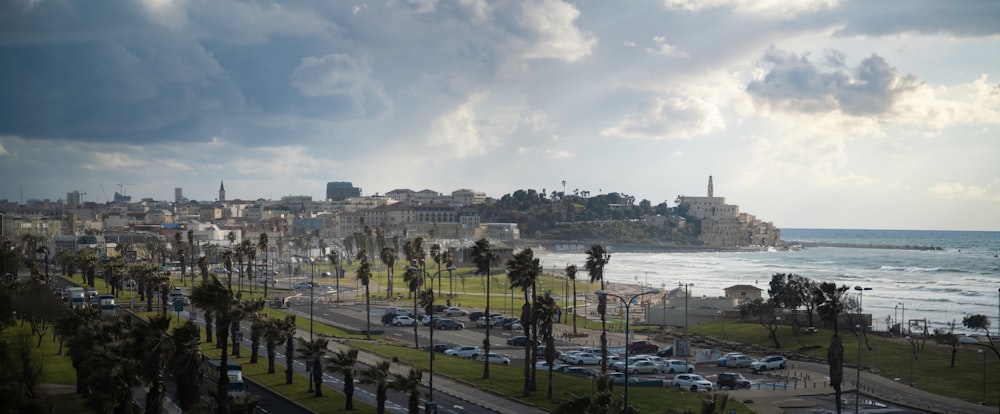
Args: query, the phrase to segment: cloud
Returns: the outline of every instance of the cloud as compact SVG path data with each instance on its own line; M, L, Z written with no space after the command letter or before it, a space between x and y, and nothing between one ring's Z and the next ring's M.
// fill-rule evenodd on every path
M725 128L725 122L717 106L709 102L695 98L669 98L651 97L644 101L637 109L635 113L628 115L616 125L602 130L601 135L609 137L622 137L660 140L671 139L690 139L698 135L702 135Z
M906 1L882 0L855 0L845 1L838 13L843 24L836 34L842 36L872 36L877 37L901 34L911 34L928 35L944 34L959 37L976 37L993 36L1000 33L1000 26L996 23L1000 15L1000 2L975 0L956 0L944 2L933 0L912 0Z
M680 50L675 46L668 44L665 37L661 36L653 36L653 42L655 47L646 49L647 53L671 57L688 58L690 57L687 52Z
M663 0L663 5L668 11L699 12L714 9L727 9L737 14L757 15L785 19L792 19L800 15L834 8L841 2L837 0L799 0L795 1L779 0Z
M772 107L785 111L812 113L838 111L855 116L876 115L891 111L894 104L916 88L920 83L911 75L902 76L882 57L875 55L863 59L857 67L850 70L838 67L824 72L822 67L811 62L807 57L770 48L759 63L767 71L747 85L747 91L758 104ZM826 61L839 62L838 57Z
M983 200L995 202L1000 202L1000 179L996 179L985 186L968 185L957 182L952 182L938 183L929 188L929 192L934 196L941 199L952 200Z

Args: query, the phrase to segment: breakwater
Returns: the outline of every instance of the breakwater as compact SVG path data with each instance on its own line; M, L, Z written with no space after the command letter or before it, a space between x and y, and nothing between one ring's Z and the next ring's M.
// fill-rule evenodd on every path
M786 246L799 246L804 248L813 247L829 247L852 248L877 249L890 249L907 250L930 251L934 250L939 251L944 249L936 246L906 245L894 245L867 243L845 243L823 242L808 242L786 241Z

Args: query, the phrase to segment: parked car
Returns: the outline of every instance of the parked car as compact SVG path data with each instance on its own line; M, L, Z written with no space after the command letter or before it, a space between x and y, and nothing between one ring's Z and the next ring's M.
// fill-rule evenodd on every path
M628 349L629 353L636 354L652 354L656 353L659 349L658 345L649 341L640 340L638 341L634 341L628 344Z
M265 283L269 284L273 286L276 284L276 280L272 277L263 276L265 277L259 277L259 282L261 283Z
M741 368L750 366L753 361L753 359L746 355L741 355L730 356L726 363L726 367L731 368Z
M750 366L751 370L755 373L768 370L781 369L785 369L787 359L782 356L767 356L751 363Z
M579 376L587 378L594 378L598 375L590 369L585 368L581 367L568 367L560 372L570 375Z
M544 345L540 345L536 348L537 350L537 355L539 359L544 359L545 357L546 346ZM557 349L554 350L555 354L555 358L558 359L561 353L562 352Z
M468 314L469 320L471 322L477 322L480 317L483 317L485 321L485 316L486 316L485 312L479 311L473 311Z
M730 372L719 373L717 380L717 389L750 389L751 385L751 382L739 373Z
M504 318L501 327L506 330L511 330L513 325L516 323L516 324L520 324L520 319L515 317L511 317L507 318Z
M728 359L735 356L742 355L742 353L736 352L730 352L717 359L717 366L720 367L726 367Z
M674 352L672 344L664 347L657 352L656 353L657 356L664 357L670 357L674 356Z
M391 320L391 325L396 326L413 326L415 320L411 317L407 315L399 315L395 317Z
M628 358L627 362L620 360L612 363L610 360L608 365L615 371L624 372L625 365L630 365L636 362L641 361L648 361L648 356L633 356Z
M674 377L671 383L673 387L680 389L688 389L692 391L705 390L712 391L713 385L711 382L706 380L699 375L695 374L679 374Z
M313 283L304 281L300 281L302 282L297 282L293 285L293 289L309 289L313 287Z
M589 353L580 352L575 354L570 355L565 361L569 364L579 365L590 364L599 364L601 361L601 357L597 355Z
M646 360L638 360L624 368L631 374L636 374L645 373L656 374L660 372L660 366L652 361Z
M527 343L527 338L524 336L514 336L507 339L507 345L524 347ZM541 344L540 341L535 340L536 344L539 345Z
M476 328L484 328L486 327L488 323L486 317L482 316L481 316L475 320L474 324Z
M458 307L447 307L442 310L442 313L446 316L452 317L453 316L468 316L469 312Z
M608 378L615 384L625 384L625 373L621 372L617 372L615 373L609 373ZM640 380L637 377L632 376L628 377L628 382L631 383L637 382Z
M472 358L482 352L478 346L459 346L447 350L444 352L446 355L469 358Z
M433 352L438 353L443 353L449 349L451 349L455 347L455 346L450 344L438 343L439 344L434 344L433 348ZM430 350L430 346L426 346L422 349L426 350Z
M488 356L489 363L495 363L505 365L509 365L511 360L507 357L496 353L491 352ZM473 358L477 360L482 360L483 357L482 354L478 354Z
M418 320L421 325L428 326L432 324L432 319L429 315L425 314L420 316ZM432 318L435 322L440 319L442 318L436 315Z
M433 322L431 326L436 329L443 330L461 330L465 327L463 323L458 322L451 319L437 319Z
M663 369L666 373L693 373L695 369L693 365L685 363L684 361L678 360L665 360L666 363Z
M535 368L539 370L548 370L550 365L545 361L540 361L535 364ZM560 371L565 368L570 366L564 364L560 364L556 363L552 365L554 371Z

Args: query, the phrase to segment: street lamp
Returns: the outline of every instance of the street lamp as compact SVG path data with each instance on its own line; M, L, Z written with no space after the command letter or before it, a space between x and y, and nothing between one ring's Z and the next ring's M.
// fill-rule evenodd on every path
M1000 357L1000 350L995 345L991 343L987 344L980 343L978 339L967 336L959 336L959 342L963 344L968 344L975 345L992 350L996 354L999 359ZM978 351L983 352L984 358L984 385L983 383L984 391L984 395L983 400L985 405L985 375L986 361L985 352L982 348ZM1000 406L997 407L1000 409Z
M914 383L913 367L914 363L915 353L915 344L913 339L908 335L904 338L911 344L910 361L910 386L912 387ZM959 339L961 343L964 337Z
M909 329L908 324L905 317L905 304L901 302L898 303L901 311L901 317L903 321L900 325L900 334L903 334L903 325L901 324L905 324L907 325L907 329L906 333L908 336L909 332Z
M856 382L856 401L855 412L860 413L860 388L861 384L860 379L860 372L862 368L862 355L861 344L864 334L864 324L856 324L856 328L860 328L861 334L858 338L858 362ZM859 303L858 314L859 318L862 317L863 303L863 292L871 290L873 289L859 286L855 286L854 289L859 292Z
M686 364L689 362L690 346L688 335L688 302L690 294L689 293L689 288L694 284L686 283L680 283L679 281L678 286L685 288L685 314L684 333L683 350Z
M503 293L503 298L504 302L503 307L503 312L507 314L507 295L505 290ZM500 282L502 289L506 289L506 283L504 282ZM489 317L487 314L487 319L489 319Z
M983 356L983 369L982 392L982 400L981 405L986 405L986 354L983 349L978 349L977 352Z
M309 257L298 255L294 255L294 257L308 261L310 265L310 324L309 326L310 342L313 342L313 315L314 289L315 261ZM309 374L309 388L306 392L313 392L313 375ZM306 367L308 372L311 369L315 369L317 368L310 365Z
M720 336L724 338L724 326L725 314L723 310L718 310L717 313L719 314L720 318Z
M629 332L629 310L631 303L641 296L646 295L659 293L659 289L653 289L647 291L641 292L634 295L627 299L625 297L602 290L595 291L595 294L599 296L610 296L615 297L624 302L625 306L625 332L626 338L628 338ZM628 364L629 352L629 345L626 340L625 348L624 369L624 403L623 412L627 414L629 410L628 405L629 368Z
M446 269L449 273L449 299L453 298L454 296L453 283L453 279L452 272L458 268L456 266L452 264L453 265L449 265Z

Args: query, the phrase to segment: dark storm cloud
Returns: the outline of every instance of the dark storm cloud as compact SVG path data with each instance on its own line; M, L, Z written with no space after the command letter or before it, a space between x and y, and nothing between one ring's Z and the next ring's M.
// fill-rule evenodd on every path
M952 0L948 1L934 0L860 0L845 4L836 12L843 17L846 24L837 34L845 36L862 35L880 36L907 33L934 34L948 34L961 37L979 37L1000 34L1000 0Z
M899 98L918 84L917 80L910 75L902 76L882 57L875 55L863 59L856 68L846 68L843 53L831 52L822 60L832 66L827 70L811 62L807 56L801 56L771 48L760 61L761 66L770 68L761 80L753 81L747 85L747 91L757 102L790 111L811 113L828 112L838 110L850 115L860 116L881 114L888 111Z

